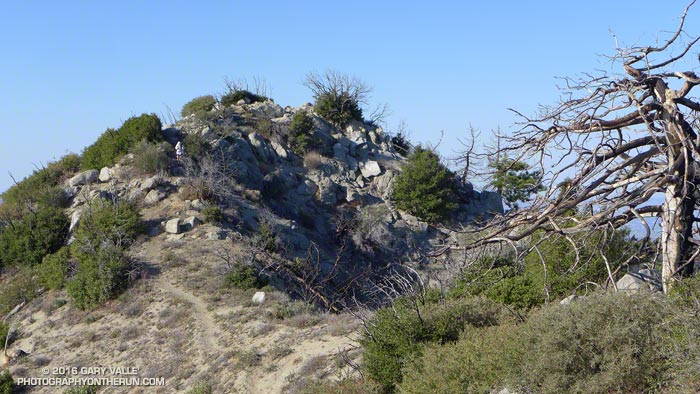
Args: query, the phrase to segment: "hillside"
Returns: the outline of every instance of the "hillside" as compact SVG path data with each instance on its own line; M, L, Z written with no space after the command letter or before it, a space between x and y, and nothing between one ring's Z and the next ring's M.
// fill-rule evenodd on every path
M164 385L156 387L108 387L103 392L183 392L203 382L216 392L241 393L293 392L316 379L336 380L356 373L348 366L358 363L361 321L345 311L357 303L382 302L371 293L374 285L409 261L416 265L426 261L424 250L450 235L396 208L390 199L392 187L406 160L392 144L392 139L380 127L354 120L340 128L318 116L311 105L285 109L270 100L250 103L245 98L228 106L217 103L213 108L187 116L175 124L163 126L156 151L133 151L102 168L64 174L59 185L68 199L63 212L70 218L68 241L71 245L82 220L101 201L135 203L146 227L126 250L130 263L128 288L104 305L82 309L74 304L65 290L51 290L39 284L34 297L5 298L4 312L14 308L10 301L27 301L7 322L14 332L6 362L14 379L63 376L64 367L111 367L136 368L138 378L164 378ZM503 210L497 193L476 192L467 184L460 186L459 207L451 214L457 224ZM238 289L232 272L245 265L254 266L266 296L261 304L250 300L257 288ZM294 134L296 114L306 114L311 122L305 132L314 146L302 151ZM142 163L149 154L161 159L156 172L144 170ZM28 392L51 393L63 390L54 386L35 386ZM178 141L185 144L185 157L177 161L173 150ZM10 268L2 278L6 286L19 280ZM27 356L11 358L20 348Z

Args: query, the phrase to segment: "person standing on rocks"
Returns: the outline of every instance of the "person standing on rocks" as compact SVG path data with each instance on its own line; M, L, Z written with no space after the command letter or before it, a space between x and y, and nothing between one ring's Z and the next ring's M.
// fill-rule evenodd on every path
M180 140L178 141L175 147L176 157L177 161L180 162L181 162L184 154L184 147Z

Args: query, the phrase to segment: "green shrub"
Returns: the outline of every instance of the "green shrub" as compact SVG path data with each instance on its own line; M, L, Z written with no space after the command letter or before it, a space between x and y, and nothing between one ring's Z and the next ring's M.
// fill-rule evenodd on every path
M126 286L128 269L130 265L122 249L112 244L102 244L93 254L80 254L78 258L76 272L67 285L67 290L78 309L92 309L117 296Z
M440 222L448 219L450 212L458 206L454 201L454 184L453 175L446 166L441 163L437 154L430 150L417 146L410 156L401 173L396 177L396 181L391 198L398 208L429 222Z
M325 93L317 96L314 106L315 111L318 115L336 125L343 127L353 120L359 121L363 121L363 114L359 103L350 95L346 93L337 94L331 93Z
M27 212L20 219L12 220L5 226L0 229L0 267L12 264L25 265L34 265L40 263L45 255L58 251L65 243L70 222L62 210L54 207L39 207L33 212Z
M5 342L8 341L9 330L10 326L7 324L0 321L0 347L4 348Z
M4 370L0 375L0 394L14 394L16 386L12 377L9 370Z
M273 227L273 225L266 221L262 221L259 226L258 232L253 239L253 243L258 247L268 252L273 253L277 251L278 247L278 239Z
M400 132L391 138L391 143L396 152L402 156L407 157L411 150L411 145L407 138L405 134Z
M525 323L517 325L510 324L484 329L468 329L456 344L427 347L421 357L408 364L404 371L404 379L399 388L402 393L492 392L507 387L517 392L556 393L639 393L655 392L670 383L680 371L672 361L671 353L678 351L671 324L677 313L663 298L647 294L632 295L608 294L590 296L586 299L566 305L552 304L530 314Z
M186 117L193 114L197 114L211 111L214 107L216 103L216 99L211 95L203 95L205 96L200 96L193 99L188 102L182 107L181 114L182 117Z
M204 221L208 223L222 223L224 220L224 215L220 207L216 205L211 205L204 208L201 212L204 218Z
M210 151L211 151L211 147L209 143L201 134L197 133L187 133L182 142L184 146L185 152L186 155L195 161L204 156Z
M197 383L188 391L187 390L187 394L212 394L213 390L210 384L204 381L201 381Z
M546 308L530 317L522 330L523 340L526 347L522 353L521 368L512 379L521 385L545 393L579 392L598 393L623 392L646 392L662 381L667 365L663 352L659 351L667 334L664 325L670 311L661 299L644 295L635 296L617 295L608 295L590 298L569 305Z
M133 148L134 159L133 164L139 171L145 174L153 174L163 172L167 170L169 166L169 157L164 147L146 141L142 141Z
M289 145L294 153L301 157L315 147L313 143L312 134L314 127L313 118L306 112L300 111L295 113L290 124L289 131Z
M73 255L77 256L82 253L90 253L96 250L98 246L106 242L120 246L128 246L137 236L143 232L144 228L139 211L135 204L121 200L116 201L102 200L94 200L92 204L84 211L80 221L74 232L75 240L71 246Z
M6 273L4 273L4 283L0 290L0 316L4 315L12 310L14 307L23 302L29 302L37 296L38 287L33 267L24 266Z
M274 305L272 313L272 317L279 320L287 320L299 316L306 314L312 314L317 311L314 305L301 301L296 300L292 300L280 304Z
M254 266L245 264L235 264L225 276L225 281L228 286L245 290L254 289L259 289L267 285L267 281L259 275L257 270Z
M301 394L324 394L328 393L341 394L381 394L381 387L377 384L368 380L355 380L347 378L339 381L312 381L307 384L296 393Z
M478 327L494 325L498 323L501 310L496 304L485 299L477 298L419 303L406 298L398 300L393 307L378 310L367 326L368 330L360 341L364 348L363 367L370 377L380 383L386 391L392 391L395 384L399 383L402 378L401 370L409 359L419 354L422 345L428 343L437 343L441 344L456 341L466 326L474 326Z
M685 309L700 313L700 275L696 274L695 276L683 279L674 283L671 289L670 296L673 301Z
M462 278L456 282L450 290L451 294L459 296L470 295L481 295L503 304L521 308L528 308L573 294L579 289L585 293L586 283L604 285L609 278L602 254L608 259L611 270L615 270L637 252L636 241L629 236L629 231L621 228L611 236L601 231L592 231L583 235L571 235L570 238L579 245L578 262L576 260L577 255L570 242L565 238L557 236L548 236L538 233L529 239L530 244L538 244L539 253L533 250L519 264L512 255L497 255L482 258L464 270ZM546 261L546 271L541 261Z
M502 325L481 328L467 327L457 343L437 344L429 344L424 348L421 356L410 360L403 369L403 379L398 388L398 392L405 394L433 393L438 394L467 393L486 393L497 392L506 387L508 375L518 370L522 347L517 336L517 327L511 323Z
M131 244L136 236L144 230L138 210L133 204L120 201L114 202L101 200L96 202L85 211L74 233L75 239L71 246L71 254L78 260L75 274L67 284L67 290L77 306L82 309L93 308L118 295L127 285L127 275L130 264L122 249Z
M82 158L80 155L73 153L69 153L62 157L56 164L61 170L64 175L74 173L80 170L81 166Z
M526 202L531 200L535 194L545 189L541 181L542 175L540 171L527 171L531 168L527 163L509 158L508 156L499 154L495 159L490 159L488 165L494 172L491 184L502 197L506 204L516 210L519 208L518 202Z
M246 90L233 90L226 94L221 97L221 105L228 106L236 104L241 100L246 100L250 103L261 102L267 101L269 99L264 96L256 94Z
M161 132L162 126L160 119L154 114L143 114L137 117L131 117L117 130L113 129L109 129L99 137L95 143L86 148L83 152L81 166L84 169L99 169L103 167L113 165L117 158L127 153L141 141L156 142L161 141L163 137Z
M29 203L37 202L44 205L48 205L58 207L65 207L67 202L67 198L60 187L61 182L79 169L80 161L80 156L73 154L68 154L57 161L48 163L45 167L36 170L29 176L14 185L0 195L3 201L3 205L12 205L25 206Z
M50 289L59 290L63 288L67 275L70 256L70 250L68 247L64 247L55 253L44 256L41 264L38 268L38 272L41 283L43 285Z

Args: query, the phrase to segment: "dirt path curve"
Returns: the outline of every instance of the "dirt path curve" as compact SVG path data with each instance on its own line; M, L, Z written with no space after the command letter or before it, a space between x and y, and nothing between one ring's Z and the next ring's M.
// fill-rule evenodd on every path
M194 318L195 326L199 328L199 336L203 345L206 345L205 353L214 354L208 352L223 351L222 346L218 343L217 338L221 338L222 332L214 319L214 312L209 311L206 302L196 295L187 290L175 285L173 280L162 274L157 280L157 287L175 298L179 298L191 305L191 312Z

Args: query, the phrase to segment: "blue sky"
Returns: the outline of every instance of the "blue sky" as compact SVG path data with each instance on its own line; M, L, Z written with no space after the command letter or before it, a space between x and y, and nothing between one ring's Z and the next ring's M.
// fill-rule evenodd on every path
M0 18L0 114L3 120L0 135L0 191L11 185L10 172L19 179L29 174L35 166L90 145L107 127L117 127L128 117L146 112L166 115L168 107L177 113L185 102L198 95L223 92L224 78L263 78L271 88L270 94L278 104L296 106L311 100L311 94L301 83L306 73L331 68L358 76L374 88L373 103L388 103L392 114L387 120L390 132L403 120L415 142L435 141L443 130L445 134L440 150L448 158L471 124L485 133L500 126L506 132L515 120L508 106L530 114L540 105L557 102L556 76L572 75L597 68L610 69L610 65L597 54L614 54L614 42L608 29L613 29L622 44L646 45L658 36L659 31L675 29L685 1L498 1L484 2L462 1L401 2L353 1L199 1L105 1L26 1L5 3ZM687 30L699 35L700 6L692 11Z

